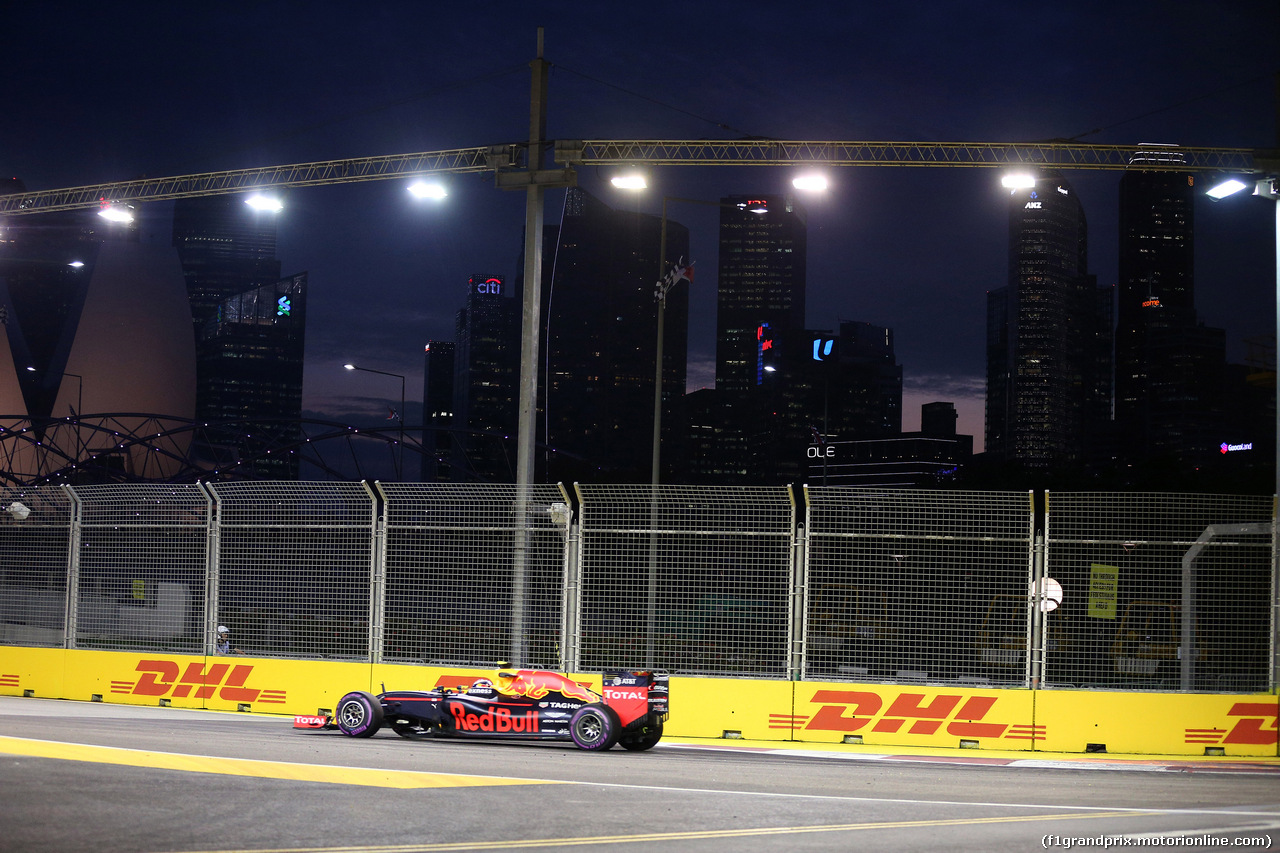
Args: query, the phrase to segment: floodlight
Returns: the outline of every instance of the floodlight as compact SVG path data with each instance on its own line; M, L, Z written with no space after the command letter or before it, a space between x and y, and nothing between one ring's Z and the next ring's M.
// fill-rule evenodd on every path
M1010 173L1003 176L1001 180L1002 186L1009 189L1029 189L1035 186L1036 180L1034 176L1028 173Z
M412 184L406 189L416 198L444 199L448 194L444 186L438 183L430 183L419 180Z
M125 204L113 204L108 202L104 202L102 208L98 211L98 215L111 222L128 223L133 221L135 217L132 206Z
M277 212L283 209L283 204L278 198L254 193L245 199L245 203L255 210L266 212Z
M1206 191L1206 195L1215 200L1219 200L1223 198L1234 194L1248 187L1249 185L1235 177L1231 177L1216 184Z
M828 179L823 175L815 173L810 173L795 177L792 182L793 187L799 190L810 192L824 192L828 187Z
M636 172L616 175L610 179L610 183L616 188L630 190L642 190L647 188L647 182L643 174Z

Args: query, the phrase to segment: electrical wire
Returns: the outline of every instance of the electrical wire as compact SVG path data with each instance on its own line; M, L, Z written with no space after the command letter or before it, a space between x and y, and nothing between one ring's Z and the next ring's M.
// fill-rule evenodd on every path
M1165 112L1183 107L1257 82L1270 75L1259 75L1237 83L1165 106L1103 127L1096 128L1068 138L1066 141L1078 141L1085 137L1109 131L1121 126Z
M562 65L556 65L554 67L584 79L656 105L707 123L711 124L720 129L741 135L748 138L756 138L747 132L729 125L659 100L655 98L630 90Z
M527 71L527 64L518 64L473 77L444 84L435 88L399 98L377 105L312 123L270 136L260 138L255 141L217 152L208 156L212 159L255 149L261 146L296 138L315 131L359 118L363 118L387 111L418 101L426 100L448 93L462 90L516 73Z

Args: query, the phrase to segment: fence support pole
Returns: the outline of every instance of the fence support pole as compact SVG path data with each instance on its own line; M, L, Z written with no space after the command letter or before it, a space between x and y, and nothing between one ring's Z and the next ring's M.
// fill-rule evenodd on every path
M63 647L67 649L76 649L76 638L78 634L78 617L80 554L82 523L81 519L82 503L71 486L65 484L64 488L71 501L72 510L68 544L68 572L66 586L66 601L64 611L64 630Z

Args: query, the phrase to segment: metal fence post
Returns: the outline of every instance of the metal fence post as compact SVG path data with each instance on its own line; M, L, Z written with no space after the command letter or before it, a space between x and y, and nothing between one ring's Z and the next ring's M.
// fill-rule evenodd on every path
M559 665L562 672L577 672L580 664L581 623L581 568L579 543L581 519L575 519L568 503L562 505L563 520L554 519L562 528L564 537L563 568Z
M387 506L389 502L380 482L376 483L377 493L369 486L368 482L362 480L361 484L371 501L371 511L370 576L368 630L367 638L369 659L371 663L381 663L383 656L383 638L385 634L385 600L386 592ZM383 508L380 514L379 506Z
M64 634L63 647L67 649L77 648L76 642L78 618L79 584L81 528L81 501L70 484L63 487L70 500L72 508L68 541L68 570L66 584L66 602L64 616Z
M1025 678L1027 685L1036 690L1042 686L1044 667L1044 614L1040 606L1041 596L1037 593L1041 589L1045 573L1044 569L1045 551L1043 534L1037 533L1034 538L1030 576L1027 587L1028 615L1028 630Z
M797 681L802 679L806 668L807 603L808 530L809 526L807 518L805 524L796 524L789 580L792 600L788 615L787 637L790 650L789 675L790 680ZM807 485L805 489L807 514Z
M203 650L206 655L215 654L219 598L220 538L220 506L216 494L207 483L197 483L206 500L206 536L204 613L201 623L204 627L202 641Z

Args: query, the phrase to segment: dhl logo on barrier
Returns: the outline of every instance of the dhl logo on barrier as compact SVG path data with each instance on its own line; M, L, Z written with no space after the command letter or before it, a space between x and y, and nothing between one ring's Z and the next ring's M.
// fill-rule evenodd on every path
M1260 745L1277 744L1280 731L1280 711L1275 703L1260 703L1238 702L1226 713L1230 717L1241 717L1230 730L1219 728L1189 728L1185 730L1185 742L1197 744L1239 744ZM1269 720L1271 725L1263 726Z
M111 693L160 697L209 699L214 697L233 702L259 702L269 704L283 704L286 700L286 690L264 690L245 686L254 668L247 664L213 664L206 667L201 663L189 663L184 672L178 662L166 660L144 660L139 661L135 669L142 674L136 681L111 680Z
M770 714L770 728L798 728L849 733L860 732L897 733L907 726L906 734L929 735L937 733L944 725L947 734L967 738L997 738L1031 740L1044 739L1046 732L1045 726L989 721L985 719L997 701L997 697L939 693L926 702L926 694L905 692L896 696L886 710L884 697L877 693L867 691L817 690L810 702L822 706L811 716Z

